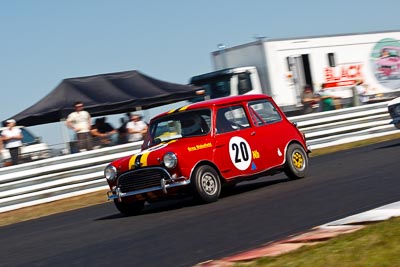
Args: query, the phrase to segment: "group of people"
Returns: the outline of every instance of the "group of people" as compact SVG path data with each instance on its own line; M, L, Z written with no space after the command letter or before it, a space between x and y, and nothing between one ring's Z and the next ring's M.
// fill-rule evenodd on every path
M317 92L314 92L312 86L308 85L305 86L301 96L301 100L303 105L303 114L307 114L316 112L333 110L340 109L342 105L341 97L337 96L332 93L331 89L322 84L321 86L321 90ZM366 89L364 85L362 80L357 80L355 85L351 88L353 97L352 98L352 106L359 106L367 102L368 98L366 95Z
M302 97L303 110L304 114L307 114L319 111L326 111L338 109L340 108L340 98L331 93L329 89L328 90L323 83L320 92L315 93L310 85L306 85L303 92Z
M128 120L123 120L121 126L117 129L107 122L105 117L97 118L93 124L90 122L92 121L91 116L88 112L84 110L84 106L82 102L76 102L74 105L75 111L69 114L66 121L67 126L75 132L78 151L92 150L93 148L126 143L143 140L148 128L147 124L143 121L140 115L127 113ZM0 139L0 152L4 148L9 150L12 165L16 165L20 163L20 150L23 144L22 141L23 137L21 129L16 126L16 122L14 119L10 119L5 122L6 126L1 132Z
M66 125L76 133L76 140L78 145L77 149L80 151L90 150L94 148L126 143L127 142L132 142L142 140L148 129L147 123L144 122L139 114L133 114L127 113L128 120L121 121L121 126L117 129L107 122L105 117L97 118L93 125L91 122L91 115L84 109L84 105L81 101L74 104L75 111L69 114L66 121Z

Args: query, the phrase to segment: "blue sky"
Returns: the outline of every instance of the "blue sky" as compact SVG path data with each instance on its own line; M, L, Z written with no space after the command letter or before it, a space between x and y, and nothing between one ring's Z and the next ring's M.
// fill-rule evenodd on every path
M396 0L369 1L363 0L345 1L341 0L331 1L312 0L308 1L285 0L275 1L255 0L241 1L193 1L185 0L153 1L117 0L109 1L79 0L60 1L40 0L0 0L0 88L3 101L0 106L0 121L8 118L33 105L57 86L63 79L105 73L130 70L138 70L157 79L178 83L188 83L190 76L212 71L211 52L217 50L217 44L222 43L228 47L254 41L254 37L281 38L393 30L400 29L399 11L400 1ZM36 134L40 136L49 144L63 143L61 126L57 123L48 125L29 127Z

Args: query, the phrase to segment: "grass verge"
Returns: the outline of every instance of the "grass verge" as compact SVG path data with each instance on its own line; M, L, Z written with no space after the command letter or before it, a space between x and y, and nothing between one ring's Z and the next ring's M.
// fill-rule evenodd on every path
M0 226L2 226L33 219L54 214L90 206L107 202L106 191L101 191L93 193L69 198L35 206L23 208L17 210L1 213L0 214ZM367 145L386 141L396 139L400 139L400 133L384 136L336 146L319 149L314 150L311 154L312 157L344 150Z
M349 267L373 267L378 266L382 267L387 266L400 266L400 244L399 240L400 232L400 218L393 218L389 220L370 225L353 233L342 235L328 241L312 246L304 246L299 249L289 253L274 257L267 257L251 262L235 264L234 267L269 267L294 266L299 267L303 266L324 267L334 266Z

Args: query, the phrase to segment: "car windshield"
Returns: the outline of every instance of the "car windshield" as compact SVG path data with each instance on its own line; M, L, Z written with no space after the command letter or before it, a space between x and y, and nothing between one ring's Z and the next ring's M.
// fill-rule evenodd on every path
M34 135L30 133L27 129L23 128L21 128L21 132L23 136L22 142L25 144L32 144L37 143L37 141Z
M202 110L197 110L175 113L161 118L151 123L149 131L150 135L150 140L149 140L152 145L162 142L185 137L190 137L202 135L209 133L211 126L211 109L200 109Z

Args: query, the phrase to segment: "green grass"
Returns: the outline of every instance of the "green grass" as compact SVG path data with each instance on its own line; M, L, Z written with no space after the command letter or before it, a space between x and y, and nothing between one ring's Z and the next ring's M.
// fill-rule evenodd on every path
M400 218L392 218L392 219L371 225L353 233L340 236L320 244L311 246L305 246L295 251L275 257L266 257L252 262L235 264L235 267L244 266L249 267L303 267L331 267L348 267L371 267L400 266Z

